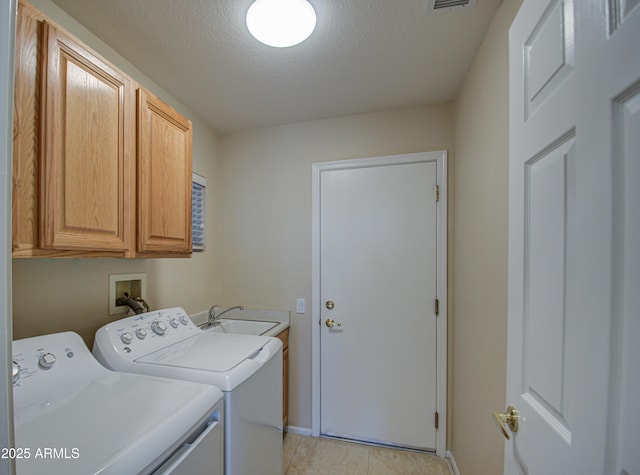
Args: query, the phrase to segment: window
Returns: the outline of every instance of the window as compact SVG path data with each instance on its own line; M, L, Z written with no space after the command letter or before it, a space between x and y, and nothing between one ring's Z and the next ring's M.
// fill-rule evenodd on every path
M203 177L193 172L192 177L192 251L204 251L205 247L205 200L206 178Z

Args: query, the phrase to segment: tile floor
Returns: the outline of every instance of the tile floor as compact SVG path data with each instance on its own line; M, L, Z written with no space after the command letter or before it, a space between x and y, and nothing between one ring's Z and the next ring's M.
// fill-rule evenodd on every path
M284 440L283 467L283 474L288 475L439 475L451 475L448 462L444 459L431 455L408 451L371 446L335 440L302 436L288 433Z

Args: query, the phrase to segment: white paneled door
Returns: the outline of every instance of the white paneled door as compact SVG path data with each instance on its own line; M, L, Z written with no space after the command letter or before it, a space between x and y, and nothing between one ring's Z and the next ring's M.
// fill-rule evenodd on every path
M633 0L525 0L510 30L510 167L508 401L517 413L495 417L503 420L505 433L511 438L505 445L505 474L640 474L640 259L640 2Z
M386 163L358 164L343 168L324 170L320 176L320 400L321 434L431 450L436 449L437 341L435 302L437 298L437 248L438 244L436 187L438 175L438 162L426 160L402 163L397 158Z

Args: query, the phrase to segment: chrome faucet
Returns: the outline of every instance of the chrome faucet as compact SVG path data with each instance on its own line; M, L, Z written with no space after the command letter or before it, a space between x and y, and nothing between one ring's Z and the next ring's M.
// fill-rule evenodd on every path
M238 309L240 310L244 310L244 307L240 305L228 308L221 312L220 314L216 315L215 310L217 306L218 305L214 305L210 308L209 312L209 316L207 326L210 327L214 325L215 321L221 317L224 314L232 310Z

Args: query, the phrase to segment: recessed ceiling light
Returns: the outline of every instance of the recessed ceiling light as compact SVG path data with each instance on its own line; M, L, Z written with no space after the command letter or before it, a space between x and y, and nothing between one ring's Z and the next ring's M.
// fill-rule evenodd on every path
M246 24L251 34L262 43L274 47L289 47L300 43L309 37L316 27L316 14L311 4L305 0L256 0L250 7L246 16Z

